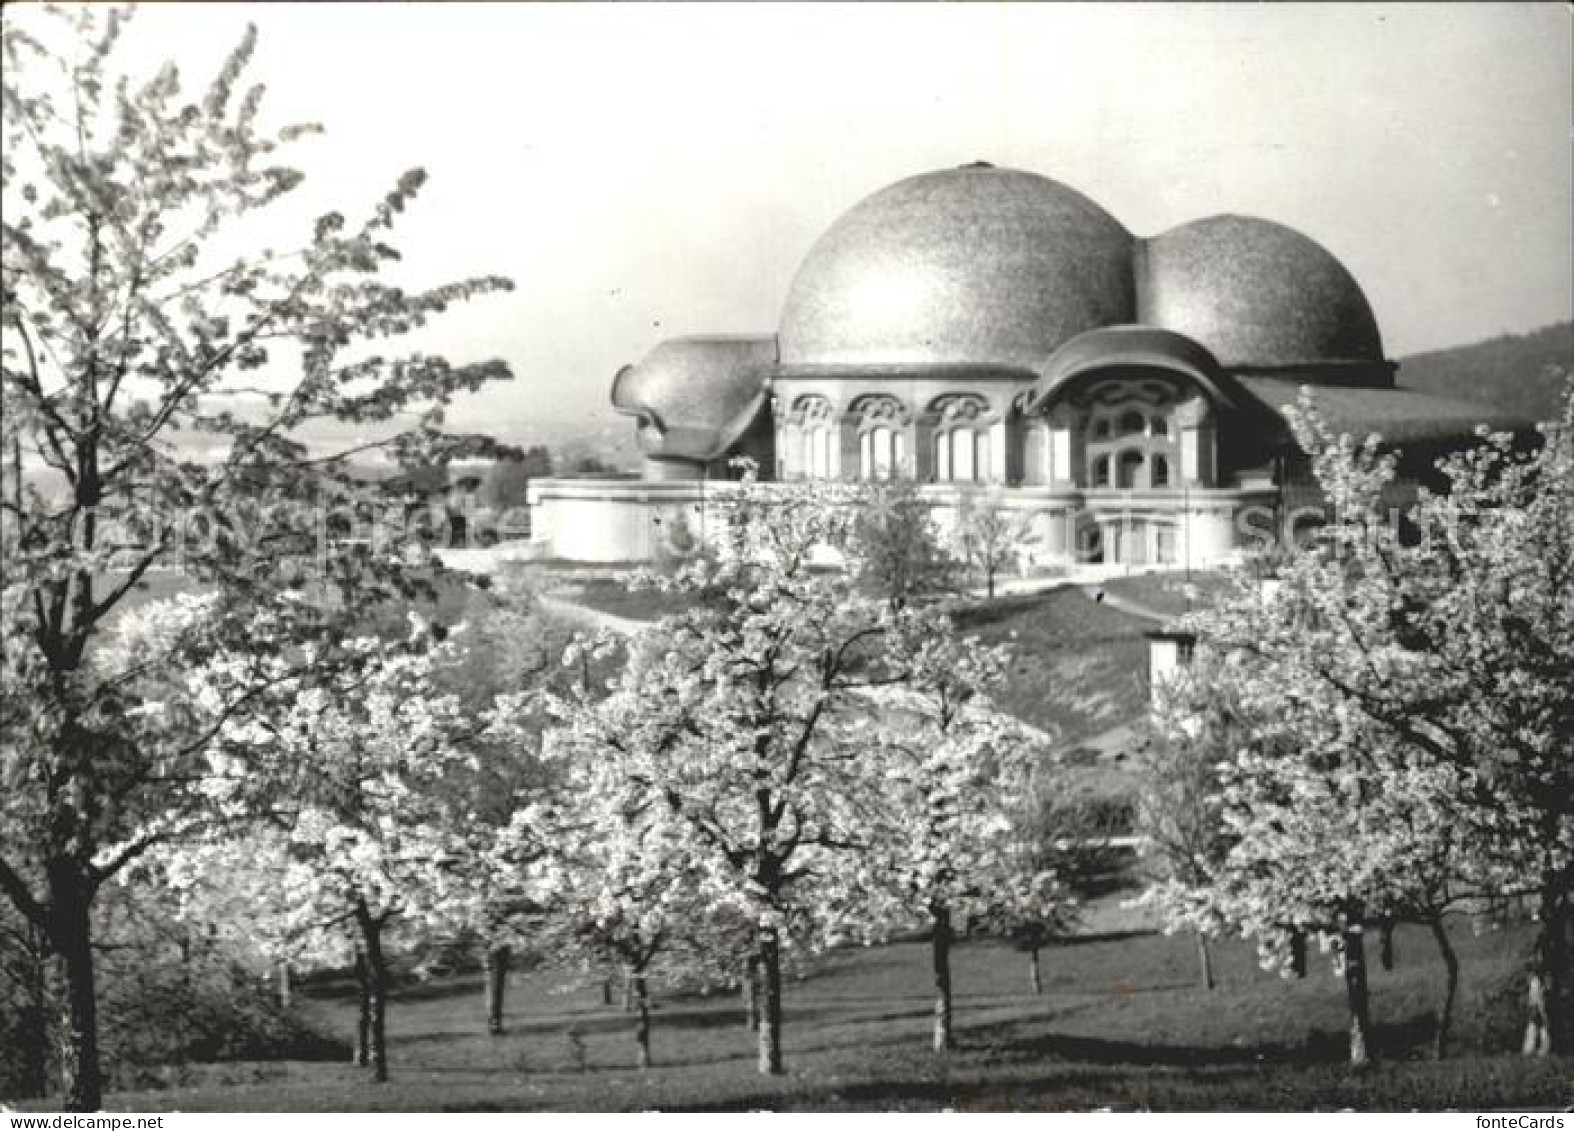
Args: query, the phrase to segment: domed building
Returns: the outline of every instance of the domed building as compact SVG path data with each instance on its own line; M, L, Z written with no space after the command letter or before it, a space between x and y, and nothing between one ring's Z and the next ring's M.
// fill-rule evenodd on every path
M1304 387L1336 430L1380 433L1417 475L1442 451L1469 441L1477 424L1520 427L1488 409L1397 388L1373 311L1358 283L1334 256L1307 236L1269 220L1226 214L1192 221L1151 238L1136 237L1094 201L1049 177L979 163L904 179L853 206L810 248L790 286L775 334L681 338L660 343L612 382L612 404L634 418L645 467L641 481L544 481L534 487L534 528L556 557L597 561L649 560L684 526L704 521L706 493L733 476L732 456L750 455L768 480L914 480L942 518L982 489L1019 514L1034 531L1029 555L1044 565L1209 565L1234 557L1251 538L1271 532L1310 476L1284 416Z

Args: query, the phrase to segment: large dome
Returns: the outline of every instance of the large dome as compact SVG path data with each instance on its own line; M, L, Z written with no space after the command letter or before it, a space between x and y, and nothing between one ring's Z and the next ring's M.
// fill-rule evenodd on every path
M840 218L813 247L795 276L784 310L779 334L781 363L786 366L953 363L966 362L1029 366L1042 360L1066 340L1089 329L1133 320L1132 238L1118 221L1077 191L1039 175L978 164L908 178L865 199Z
M1383 360L1381 340L1372 309L1354 278L1329 251L1294 229L1263 219L1234 215L1217 215L1184 224L1138 246L1138 321L1193 337L1227 367Z

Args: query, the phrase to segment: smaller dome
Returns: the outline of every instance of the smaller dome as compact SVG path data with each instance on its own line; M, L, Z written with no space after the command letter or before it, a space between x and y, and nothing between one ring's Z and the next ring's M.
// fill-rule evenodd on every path
M1280 366L1300 363L1371 362L1383 360L1381 339L1371 307L1353 276L1328 250L1293 229L1271 221L1238 215L1218 215L1183 224L1138 245L1138 321L1195 338L1226 367Z

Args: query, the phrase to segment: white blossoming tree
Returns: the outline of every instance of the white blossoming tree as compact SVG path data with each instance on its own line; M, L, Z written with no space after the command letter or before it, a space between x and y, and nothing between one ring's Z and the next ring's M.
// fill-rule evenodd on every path
M216 64L213 81L189 95L173 63L148 76L128 69L122 47L129 11L96 5L8 9L0 35L0 257L0 550L7 561L0 588L4 659L0 727L26 737L0 752L0 890L46 939L63 972L70 1012L63 1070L68 1107L95 1110L101 1103L92 936L95 893L152 841L141 830L181 826L203 746L201 731L155 751L135 732L130 678L105 678L90 657L145 581L172 567L234 598L232 639L248 631L261 652L287 640L338 640L345 611L422 583L394 558L344 543L330 555L324 541L344 535L340 503L367 494L349 468L350 456L378 448L409 466L497 446L442 433L443 412L455 394L510 375L500 360L461 365L404 343L449 307L510 285L492 276L424 288L386 278L399 257L392 234L426 178L412 169L359 217L331 211L265 243L259 222L285 231L302 174L289 164L291 148L317 127L267 123L262 86L248 80L254 33ZM260 606L298 583L303 569L319 570L323 593L271 637L247 627ZM297 429L325 420L359 424L356 440L309 451ZM200 663L196 638L183 644L183 662ZM175 440L203 436L207 456Z
M847 556L849 567L868 592L885 598L895 610L953 592L959 580L960 565L934 515L934 509L912 479L900 478L892 481L864 484L832 500L850 508L851 522L838 546Z
M257 835L185 843L167 850L169 875L191 887L220 883L272 896L244 906L228 905L240 925L252 923L314 962L339 962L353 954L367 967L369 1059L377 1081L387 1080L386 1016L389 975L388 930L394 924L415 938L445 938L476 919L477 897L464 833L469 815L454 800L469 795L454 782L478 770L475 741L486 725L461 711L456 698L435 688L432 671L448 659L446 646L432 646L418 624L410 640L391 644L368 637L346 643L359 663L223 728L218 745L225 756L248 768L247 790L260 778L276 799L270 820ZM193 676L207 695L222 700L232 674L221 664ZM198 911L212 913L218 905L210 892L189 901Z
M1031 519L1007 508L998 492L966 495L958 519L955 539L959 557L984 581L987 599L995 598L997 580L1005 573L1020 566L1027 560L1037 540Z
M551 752L566 765L556 800L528 820L532 835L547 847L527 870L541 917L541 950L579 975L603 978L608 967L624 973L636 1015L637 1065L644 1070L653 1063L651 1036L651 982L662 978L677 979L725 959L715 952L709 924L718 917L705 879L686 843L687 830L646 794L642 782L589 729L563 731ZM600 705L598 722L609 722L638 704L626 694Z
M1426 922L1434 931L1448 969L1435 1048L1442 1055L1457 987L1457 964L1442 918L1452 904L1485 881L1467 829L1460 829L1455 802L1463 785L1449 768L1410 761L1375 728L1331 703L1308 701L1244 658L1179 676L1171 687L1174 698L1200 705L1216 704L1223 690L1239 727L1237 744L1222 755L1216 769L1219 841L1178 869L1153 894L1170 922L1213 934L1226 925L1258 943L1265 965L1288 969L1296 936L1320 935L1331 940L1346 987L1350 1016L1350 1060L1360 1065L1373 1057L1365 937L1373 924L1402 918Z
M948 616L935 609L905 617L891 632L891 661L903 678L901 687L870 702L870 757L883 772L883 797L867 865L891 905L892 925L910 926L915 919L929 929L935 990L933 1047L942 1052L954 1047L951 951L955 936L975 928L991 928L1009 936L1034 923L1052 923L1064 918L1069 900L1051 869L1044 868L1023 822L1037 771L1048 766L1048 752L990 703L987 693L1001 683L1008 650L958 635Z
M1156 689L1152 712L1135 761L1137 784L1135 812L1137 832L1143 837L1142 852L1153 883L1143 897L1148 903L1158 902L1164 893L1204 887L1222 864L1233 839L1223 817L1218 766L1240 746L1222 695L1216 695L1205 711L1194 697L1163 686ZM1201 987L1210 991L1216 987L1210 940L1229 928L1219 917L1205 914L1200 904L1172 917L1172 925L1187 917L1194 921ZM1192 674L1200 682L1223 676L1201 671ZM1206 665L1206 658L1192 661Z
M614 765L643 814L670 823L687 858L679 872L699 876L719 907L752 923L762 985L757 1059L762 1073L781 1073L781 970L783 945L825 939L859 904L849 890L857 856L867 845L879 796L871 792L869 746L858 723L868 709L859 691L890 675L880 661L883 637L894 614L887 603L855 592L846 577L815 568L816 547L844 543L849 514L809 488L765 491L746 480L728 511L710 555L662 582L671 589L707 598L697 608L669 618L630 642L630 660L605 705L575 705L563 711L567 742Z
M1431 923L1450 971L1438 1048L1445 1039L1456 966L1443 929L1443 913L1460 895L1532 894L1540 923L1531 974L1547 1003L1540 1014L1533 996L1529 1048L1566 1048L1574 929L1574 776L1574 583L1574 407L1528 453L1500 435L1440 464L1446 491L1422 491L1405 524L1392 522L1389 506L1395 467L1376 447L1335 436L1304 406L1296 425L1332 511L1316 542L1284 554L1277 579L1265 588L1243 577L1237 591L1190 621L1204 647L1221 657L1208 679L1178 682L1180 709L1205 713L1222 692L1218 672L1226 672L1241 739L1218 765L1223 818L1234 844L1184 916L1205 929L1217 913L1281 952L1295 927L1337 934L1351 996L1353 1059L1367 1055L1362 931L1374 918L1409 917Z

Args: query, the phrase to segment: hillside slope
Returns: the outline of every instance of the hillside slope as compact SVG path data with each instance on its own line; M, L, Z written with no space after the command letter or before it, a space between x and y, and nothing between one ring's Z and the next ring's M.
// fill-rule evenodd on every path
M1564 322L1519 335L1505 335L1477 343L1423 353L1400 359L1399 385L1470 402L1489 404L1540 420L1554 419L1568 372L1574 369L1574 322Z

